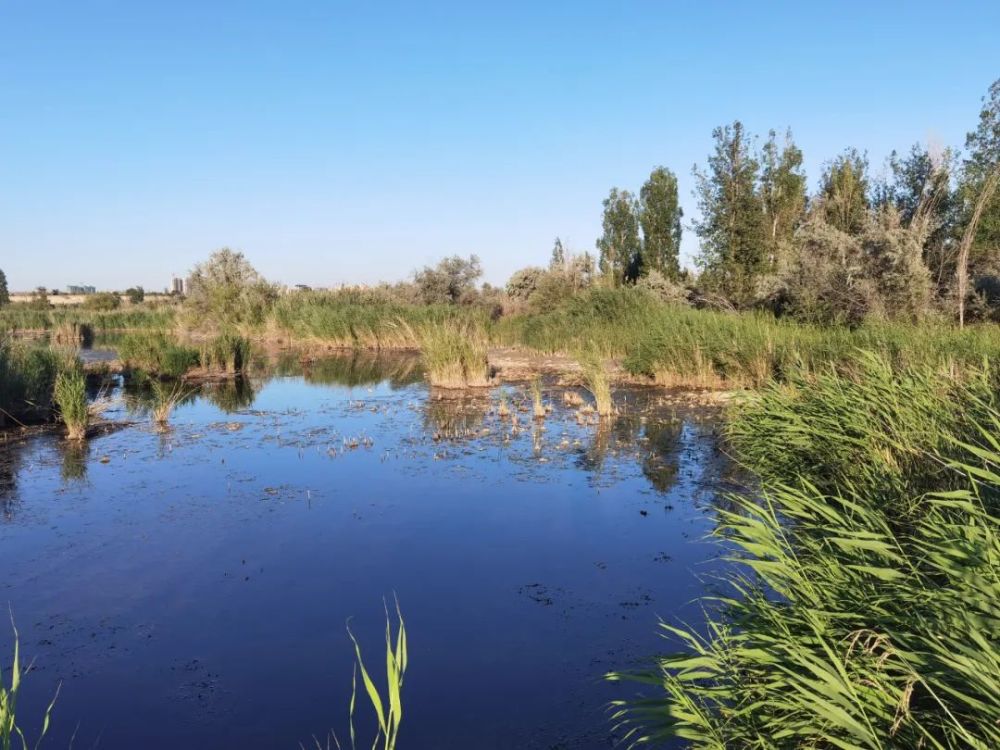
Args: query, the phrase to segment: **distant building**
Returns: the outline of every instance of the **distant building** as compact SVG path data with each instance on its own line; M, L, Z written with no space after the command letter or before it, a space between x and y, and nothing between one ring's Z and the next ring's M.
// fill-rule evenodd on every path
M96 293L96 287L87 285L67 285L67 293L75 295L87 295Z
M170 290L172 294L183 295L185 292L185 283L182 278L174 277L171 282Z

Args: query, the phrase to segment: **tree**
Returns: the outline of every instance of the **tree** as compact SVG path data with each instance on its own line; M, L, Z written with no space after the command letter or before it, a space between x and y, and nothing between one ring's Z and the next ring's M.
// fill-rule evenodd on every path
M681 220L683 213L678 203L678 185L676 176L668 169L657 166L640 190L639 219L643 233L641 259L641 270L643 274L655 269L669 279L676 280L680 274L679 255L682 229Z
M866 227L869 206L868 193L867 158L851 147L827 165L821 180L820 197L822 211L827 222L834 227L843 232L854 235L861 233Z
M803 159L802 151L795 145L790 130L786 132L783 144L779 148L775 131L771 130L761 153L760 194L766 222L766 234L768 246L768 261L772 270L777 270L787 254L795 231L804 218L806 206L806 177L802 169Z
M511 298L521 300L528 300L536 291L541 280L547 273L544 269L537 267L527 267L517 271L511 276L506 285L506 292Z
M550 270L563 270L565 267L567 262L567 258L565 250L560 238L556 236L554 243L549 266Z
M707 172L700 171L696 165L693 171L701 218L693 224L702 243L698 262L704 272L704 281L738 304L749 302L754 296L756 280L766 266L766 232L761 201L757 188L759 164L752 154L750 141L739 121L712 131L716 149L709 158Z
M943 291L954 274L955 260L956 226L960 205L959 195L952 189L951 180L954 170L955 156L949 149L935 155L923 144L914 144L906 155L901 156L894 150L888 160L890 179L876 186L874 201L879 210L891 206L898 212L901 224L923 234L923 258L939 291Z
M456 255L442 259L435 267L426 267L413 275L424 304L455 304L466 299L475 292L475 282L483 275L479 258L473 254L466 259Z
M964 162L960 190L963 203L963 226L968 227L981 195L987 186L992 175L1000 165L1000 78L990 86L984 99L976 130L967 134L966 143L967 156ZM1000 267L1000 193L996 193L980 207L978 222L972 237L971 245L968 249L970 268L996 273Z
M1 269L0 272L0 307L10 304L10 299L7 281L5 274Z
M207 261L196 266L190 274L185 308L192 320L202 326L227 328L233 326L260 324L277 297L277 289L260 275L241 252L235 252L227 247L213 253Z
M603 203L604 210L602 223L603 233L596 243L599 253L599 267L602 274L614 286L618 286L627 280L633 280L637 277L641 259L641 245L639 233L638 206L635 198L630 191L613 188Z
M145 297L144 287L140 286L133 287L126 290L126 294L131 304L139 304L143 302Z

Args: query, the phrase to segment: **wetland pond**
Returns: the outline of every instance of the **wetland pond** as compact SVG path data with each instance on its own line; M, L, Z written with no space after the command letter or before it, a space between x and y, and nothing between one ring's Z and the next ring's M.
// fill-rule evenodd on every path
M400 748L605 748L614 744L606 704L631 689L601 680L607 670L637 668L668 645L657 635L657 617L696 624L702 617L697 598L720 565L718 547L704 538L712 531L715 502L733 471L718 447L716 413L658 389L618 390L618 415L602 422L581 414L564 387L542 385L552 411L542 423L533 421L527 386L504 385L519 427L497 415L498 390L445 398L427 388L415 359L353 355L326 358L305 366L287 359L245 382L208 385L176 408L164 432L142 414L142 399L118 385L105 420L129 423L76 447L52 430L0 439L0 599L14 614L23 654L35 662L18 705L19 718L32 733L58 683L62 686L45 746L98 748L296 748L333 729L345 739L354 653L344 625L349 618L375 680L384 681L384 600L398 596L410 639ZM362 747L375 721L364 705L357 726ZM5 673L14 640L8 625L0 628Z

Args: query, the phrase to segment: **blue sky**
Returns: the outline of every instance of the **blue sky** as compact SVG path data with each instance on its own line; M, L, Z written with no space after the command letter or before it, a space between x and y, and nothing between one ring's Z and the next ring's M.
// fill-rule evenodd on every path
M813 184L824 162L850 144L867 150L876 172L890 150L921 141L961 146L991 81L1000 76L1000 2L902 3L568 2L564 3L68 2L0 0L0 262L13 290L84 282L111 289L138 284L158 290L221 245L241 249L265 275L277 281L318 285L399 279L447 254L480 255L489 281L503 282L515 268L545 262L556 234L577 251L591 250L600 228L600 202L612 185L637 190L654 165L670 166L679 176L686 215L693 216L691 167L710 152L712 127L740 117L753 133L792 127ZM694 233L685 231L684 254L697 252Z

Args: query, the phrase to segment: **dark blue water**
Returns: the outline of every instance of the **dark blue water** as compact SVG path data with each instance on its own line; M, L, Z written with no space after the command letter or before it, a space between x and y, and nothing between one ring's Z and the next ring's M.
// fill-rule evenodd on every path
M74 449L53 432L0 442L0 602L11 605L25 656L34 662L18 712L30 731L58 683L62 686L46 747L91 748L294 748L333 729L344 738L354 656L344 625L350 617L374 674L383 675L384 599L397 594L410 636L410 664L405 689L400 748L603 748L612 743L606 702L632 692L600 680L607 670L635 667L666 645L657 634L657 619L699 621L698 597L719 551L703 539L712 528L712 499L728 466L717 450L712 414L664 401L660 391L617 393L621 415L599 426L562 403L563 388L545 389L554 409L542 426L518 412L519 430L496 415L497 391L474 398L434 398L410 365L330 361L298 374L257 381L250 390L222 386L177 408L167 432L156 431L135 400L106 412L109 419L135 422ZM0 625L3 660L11 654L11 629ZM374 721L366 712L357 727L365 739ZM506 387L515 405L524 389Z

